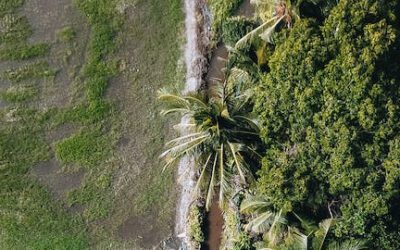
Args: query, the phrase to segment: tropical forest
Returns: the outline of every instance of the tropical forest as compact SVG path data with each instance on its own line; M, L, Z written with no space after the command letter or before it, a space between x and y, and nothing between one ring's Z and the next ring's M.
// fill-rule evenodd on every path
M0 0L0 249L65 250L97 249L113 250L400 250L400 1L396 0Z

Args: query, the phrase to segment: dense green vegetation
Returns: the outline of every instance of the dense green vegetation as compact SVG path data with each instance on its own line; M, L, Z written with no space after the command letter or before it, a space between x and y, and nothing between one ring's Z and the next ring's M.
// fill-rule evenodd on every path
M396 249L400 247L398 243L400 222L395 212L399 209L399 167L395 160L398 141L398 120L397 113L398 87L400 72L396 62L400 57L398 31L398 13L394 12L398 7L397 1L340 1L321 26L310 19L299 21L291 31L281 33L276 42L276 49L269 61L270 72L263 77L257 97L256 111L260 119L263 139L268 149L264 158L257 189L260 193L270 197L275 207L306 214L317 219L332 213L340 218L334 228L334 236L339 239L354 238L368 239L372 247L383 249Z
M400 228L399 205L400 186L399 141L399 97L400 69L398 63L400 59L400 4L394 0L288 1L255 1L257 14L256 27L254 21L229 16L229 9L235 7L233 3L215 11L214 31L217 41L224 41L231 46L236 42L236 46L230 50L226 72L227 81L220 84L226 89L235 89L235 95L254 93L249 103L254 102L254 114L257 118L264 150L255 181L238 196L225 198L226 222L225 236L224 249L399 249ZM215 144L197 150L194 155L203 154L215 146L222 153L223 145ZM214 168L216 163L199 160L199 169ZM233 213L240 203L245 217L240 220ZM218 111L218 115L232 114L228 108ZM181 148L196 145L196 137ZM241 101L221 97L230 104ZM216 186L223 190L226 184L221 180ZM229 84L231 78L238 79L232 88ZM214 103L205 104L211 111ZM198 131L204 127L195 122ZM211 6L224 2L216 0ZM193 108L198 104L188 104ZM244 145L252 145L243 140ZM201 115L194 115L195 120Z

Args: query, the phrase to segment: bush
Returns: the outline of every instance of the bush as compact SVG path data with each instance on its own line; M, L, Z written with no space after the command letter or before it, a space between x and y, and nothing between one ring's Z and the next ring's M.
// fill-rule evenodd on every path
M204 209L196 205L195 205L191 207L189 214L188 220L189 226L188 225L189 230L189 234L190 240L195 246L196 249L200 249L202 243L204 242L205 238L203 230L202 231L205 216Z

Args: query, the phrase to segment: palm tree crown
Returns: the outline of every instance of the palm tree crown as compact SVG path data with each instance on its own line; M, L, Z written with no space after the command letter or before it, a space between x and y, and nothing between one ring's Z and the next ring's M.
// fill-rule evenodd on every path
M206 208L210 207L213 197L218 186L220 205L222 206L226 197L232 192L232 183L243 185L251 178L251 173L249 163L253 160L258 158L257 147L260 142L257 124L248 117L248 110L249 100L244 96L225 95L225 90L221 88L219 92L218 97L209 99L203 93L192 93L182 96L171 94L165 91L161 91L158 98L166 104L166 109L162 111L163 114L178 113L186 118L186 123L180 124L175 127L185 129L188 133L182 136L172 140L165 145L169 148L163 152L161 157L166 159L166 167L171 165L185 155L189 155L194 156L198 164L198 179L195 192L200 192L204 191L206 194Z

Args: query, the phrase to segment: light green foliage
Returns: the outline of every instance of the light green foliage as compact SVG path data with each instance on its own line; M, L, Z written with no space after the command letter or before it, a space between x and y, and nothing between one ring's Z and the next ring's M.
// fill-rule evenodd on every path
M205 217L204 208L201 208L195 205L191 206L188 218L188 223L189 223L188 227L190 240L193 243L200 249L200 246L204 243L205 239L205 237L202 229L204 225L204 219Z
M13 43L20 40L24 41L25 40L32 34L32 30L30 26L26 17L19 17L15 15L12 14L8 14L1 18L0 19L0 27L2 27L0 30L0 44L4 44Z
M398 249L400 219L395 213L399 208L399 177L398 157L399 114L398 109L400 73L398 62L400 55L399 46L398 1L368 0L353 1L341 0L322 25L305 19L297 23L292 30L281 32L276 42L276 49L269 61L270 72L263 77L258 90L256 110L261 122L262 137L268 149L264 158L257 190L270 198L275 207L281 207L289 211L302 211L317 218L328 213L328 207L341 218L336 224L333 232L338 239L343 240L349 237L365 237L374 249Z
M231 207L225 210L223 214L224 222L224 229L222 237L222 249L227 250L231 249L234 250L253 250L252 241L248 233L244 231L241 221L240 214L235 208ZM232 202L231 205L232 207Z
M0 60L20 60L31 59L35 57L41 57L45 55L49 52L49 45L45 44L42 44L30 45L22 43L20 43L13 45L8 46L10 47L0 49Z
M234 16L235 12L243 1L244 0L211 0L210 3L211 10L213 11L214 20L213 21L213 27L216 37L218 37L221 35L221 31L223 23L230 17Z
M188 117L188 124L180 125L188 127L188 134L174 139L167 143L168 149L161 154L161 158L165 159L167 168L176 163L185 155L193 156L197 163L200 174L194 192L199 193L205 193L206 203L206 209L209 209L214 198L217 185L219 182L219 203L221 207L225 205L235 187L252 181L251 165L258 165L260 157L258 153L260 142L257 124L247 116L251 104L248 97L244 94L240 96L235 96L227 91L222 85L215 89L216 97L208 99L204 93L190 93L184 96L180 96L161 91L159 97L165 103L165 110L161 111L164 115L177 113Z

